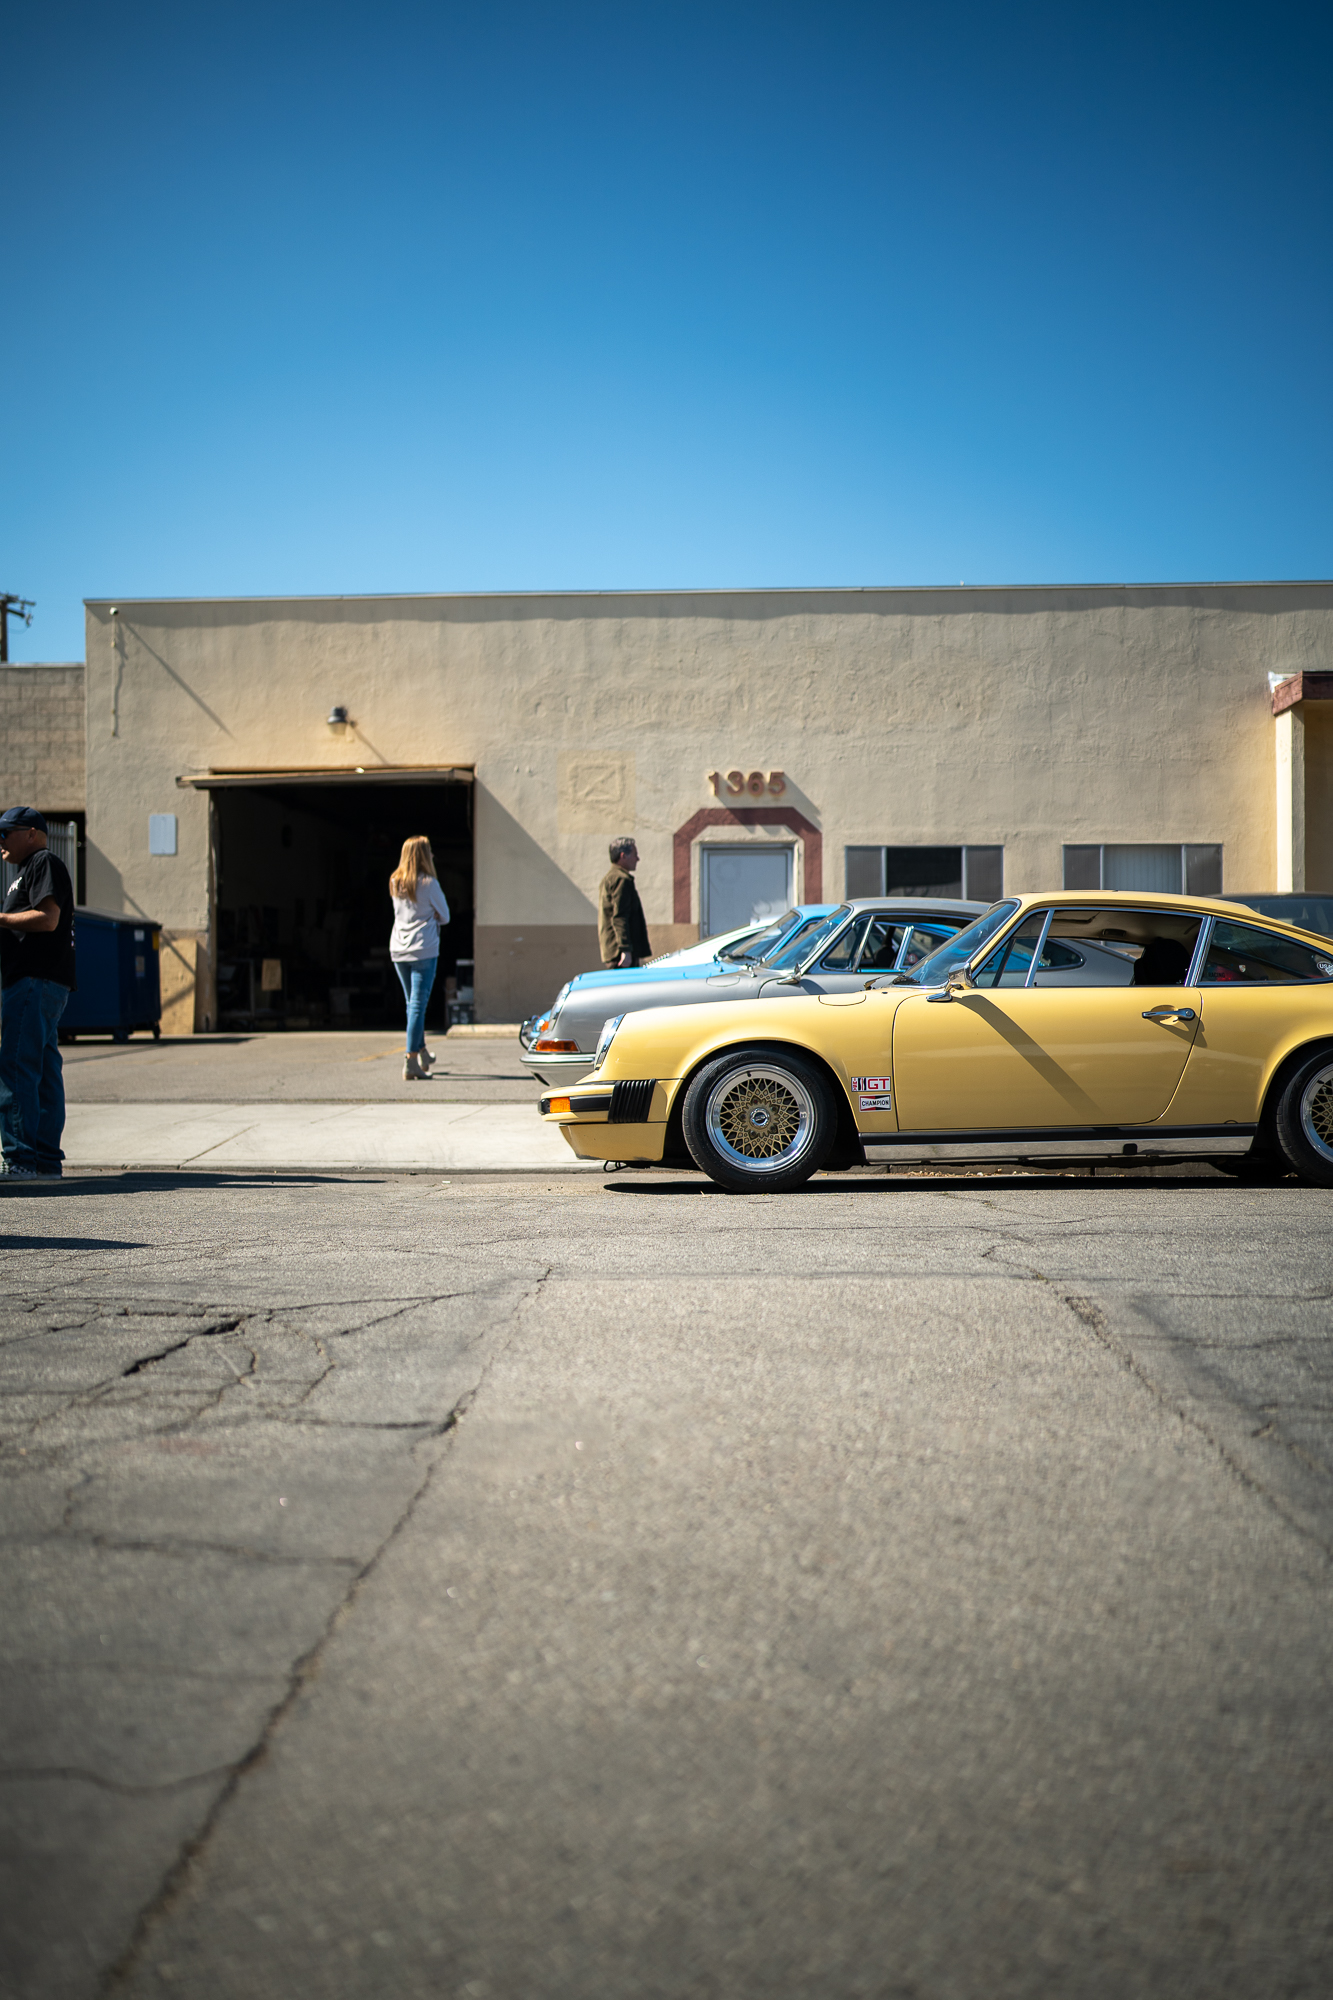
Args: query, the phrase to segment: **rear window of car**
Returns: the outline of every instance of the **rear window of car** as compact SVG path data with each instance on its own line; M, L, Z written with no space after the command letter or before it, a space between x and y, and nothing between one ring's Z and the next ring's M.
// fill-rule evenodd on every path
M1202 984L1303 983L1333 979L1333 950L1326 956L1309 947L1266 930L1220 920L1214 926L1202 977Z
M1293 893L1271 895L1228 894L1227 901L1243 903L1261 914L1271 916L1295 927L1333 938L1333 898Z

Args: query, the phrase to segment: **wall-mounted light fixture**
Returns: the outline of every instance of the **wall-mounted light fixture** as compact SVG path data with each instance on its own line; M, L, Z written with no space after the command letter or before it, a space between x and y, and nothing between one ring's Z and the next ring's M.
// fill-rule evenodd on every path
M330 727L345 727L349 721L349 715L347 707L341 704L336 704L331 709L326 721Z

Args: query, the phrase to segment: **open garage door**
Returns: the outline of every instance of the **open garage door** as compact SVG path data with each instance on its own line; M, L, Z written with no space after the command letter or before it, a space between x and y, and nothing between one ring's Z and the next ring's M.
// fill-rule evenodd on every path
M220 1028L399 1028L404 1018L404 1000L388 954L392 911L387 883L407 836L429 837L453 920L442 937L440 969L431 1003L430 1026L443 1027L450 1002L465 1008L472 1000L474 893L471 771L462 766L436 771L207 773L181 780L211 794L213 833L213 914Z

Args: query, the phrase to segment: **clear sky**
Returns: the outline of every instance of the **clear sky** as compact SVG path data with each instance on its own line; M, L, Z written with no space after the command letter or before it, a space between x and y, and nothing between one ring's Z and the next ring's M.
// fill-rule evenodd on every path
M80 659L83 598L450 590L1267 578L1333 575L1330 199L1332 14L1310 6L764 4L474 0L470 5L28 3L8 10L3 104L4 398L0 586L39 600L33 628L12 633L15 659Z

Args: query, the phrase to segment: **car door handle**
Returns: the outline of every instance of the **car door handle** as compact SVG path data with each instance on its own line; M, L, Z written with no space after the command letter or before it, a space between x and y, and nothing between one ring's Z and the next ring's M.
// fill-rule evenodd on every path
M1152 1021L1163 1022L1174 1020L1183 1021L1193 1021L1196 1017L1195 1010L1188 1008L1178 1008L1160 1007L1143 1013L1142 1018Z

